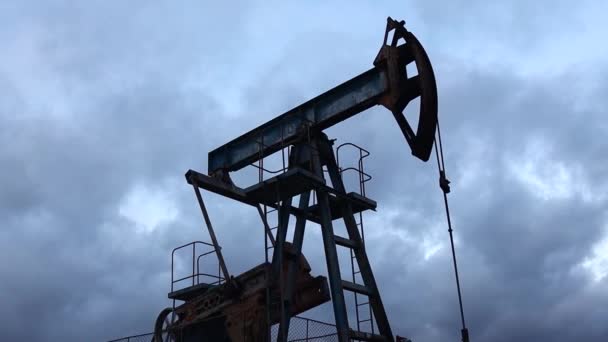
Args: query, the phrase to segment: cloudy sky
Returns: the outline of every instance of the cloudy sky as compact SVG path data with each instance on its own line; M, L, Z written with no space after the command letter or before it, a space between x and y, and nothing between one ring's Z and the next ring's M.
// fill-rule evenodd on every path
M193 240L208 240L194 196L182 175L190 168L205 172L207 152L290 108L370 68L380 45L387 16L404 19L426 48L436 71L447 171L452 184L451 203L467 321L473 341L606 341L608 337L608 181L608 121L605 117L608 93L606 1L513 1L502 4L485 1L302 2L288 5L284 2L136 1L9 1L0 1L0 191L0 333L6 341L100 341L150 331L157 314L168 302L171 248ZM329 130L331 137L360 144L372 152L366 164L374 178L368 185L368 195L379 202L378 211L366 216L367 247L394 332L417 341L458 341L460 325L447 231L434 160L426 164L412 157L389 111L377 107ZM262 229L254 209L212 195L204 194L231 272L237 274L263 261ZM303 249L317 275L325 273L318 230L310 229ZM316 317L331 319L325 308Z

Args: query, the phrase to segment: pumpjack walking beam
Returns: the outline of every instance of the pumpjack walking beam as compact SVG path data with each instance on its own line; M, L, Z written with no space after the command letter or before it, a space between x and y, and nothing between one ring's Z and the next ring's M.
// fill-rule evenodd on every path
M208 156L208 175L220 178L227 177L227 172L236 171L273 153L294 142L297 138L299 128L308 124L312 130L321 131L368 109L376 105L382 105L392 112L414 156L427 162L431 154L437 123L437 92L435 78L430 61L423 47L414 35L406 30L404 21L399 22L388 17L384 39L384 43L375 59L373 68L334 88L302 104L210 152ZM403 112L408 103L420 96L420 110L417 131L414 132ZM415 63L418 74L408 78L406 66L411 63ZM392 40L387 39L392 31Z

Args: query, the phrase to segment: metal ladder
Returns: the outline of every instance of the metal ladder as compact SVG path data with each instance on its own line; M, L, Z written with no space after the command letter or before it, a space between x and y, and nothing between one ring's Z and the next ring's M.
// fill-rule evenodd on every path
M385 341L392 342L394 339L369 260L365 251L361 233L353 212L353 203L346 192L342 175L337 163L337 159L329 140L323 135L315 141L319 154L313 157L316 161L316 174L323 178L323 172L318 165L325 164L333 187L332 191L340 201L341 215L348 234L348 238L336 236L333 231L328 199L330 189L318 188L319 205L326 210L322 215L322 228L332 299L338 332L339 341ZM375 333L362 332L349 327L344 299L344 290L369 297L367 303L362 302L360 307L369 305L376 321L379 332ZM351 262L357 262L358 270L352 272L356 276L360 274L364 284L342 280L337 257L336 245L350 248L353 256ZM365 318L358 317L359 328Z
M372 311L371 307L369 303L369 298L366 300L360 301L360 295L355 292L354 295L355 306L355 310L357 326L357 331L362 331L362 325L369 322L370 328L372 335L374 332L374 323ZM356 267L356 257L353 249L350 249L350 258L352 277L352 282L355 284L359 284L357 277L361 272ZM365 244L362 214L359 214L360 217L357 223L362 239L362 244L364 249ZM366 316L362 315L361 310L366 314Z
M365 183L372 179L372 176L364 172L363 159L371 155L368 151L357 145L352 143L343 143L336 148L336 161L342 177L345 171L354 171L358 176L359 195L366 197L365 187ZM372 335L375 331L374 320L372 309L368 297L357 292L353 293L355 305L355 311L357 331L361 332L363 324L369 324L369 329ZM343 168L340 164L340 149L346 147L352 147L357 150L359 155L357 167L349 167ZM353 248L349 248L352 282L354 284L361 285L359 279L361 272L358 268L356 257ZM362 248L365 248L365 237L363 221L363 212L359 212L355 218L357 227L361 236Z

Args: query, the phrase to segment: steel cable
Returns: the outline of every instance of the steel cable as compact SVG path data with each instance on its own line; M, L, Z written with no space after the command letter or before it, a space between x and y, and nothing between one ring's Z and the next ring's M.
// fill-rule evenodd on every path
M445 166L439 122L437 122L437 137L434 142L438 168L440 177L439 182L443 193L444 203L450 240L453 263L459 303L460 315L462 326L461 334L462 336L462 342L469 342L468 330L466 327L463 307L460 283L453 237L453 232L448 202L447 195L450 192L449 181L446 177Z

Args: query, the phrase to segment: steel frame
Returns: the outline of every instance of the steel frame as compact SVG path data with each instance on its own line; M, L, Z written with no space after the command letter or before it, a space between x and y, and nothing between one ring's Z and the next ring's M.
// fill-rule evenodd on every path
M270 240L273 250L272 264L266 270L267 287L278 284L280 297L279 309L280 313L278 341L285 342L295 300L296 276L300 262L304 234L307 221L319 223L321 228L331 296L339 341L361 340L368 341L395 341L365 249L362 235L359 231L355 214L376 207L376 203L364 197L365 174L360 174L361 197L347 193L332 145L323 130L379 104L390 110L410 147L412 154L423 161L427 161L431 153L437 127L437 93L434 75L428 56L415 36L404 28L404 24L388 17L384 43L375 59L373 68L256 128L208 153L208 176L189 169L186 175L187 182L193 186L219 262L219 268L225 280L229 297L238 296L239 284L229 274L199 190L202 188L255 207L263 222L265 238ZM379 331L379 336L349 329L344 290L368 296L368 301ZM351 261L358 264L363 284L341 280L337 251L337 245L351 249ZM248 188L240 188L231 181L229 173L259 161L260 182ZM263 172L270 172L263 167L263 158L288 148L289 167L284 166L271 179L263 180ZM417 97L421 98L417 131L413 130L403 112L408 103ZM347 238L335 236L332 221L339 218L343 220L348 234ZM267 220L268 206L278 211L278 224L275 236ZM287 231L291 215L296 217L295 230L291 245L287 243ZM408 78L406 66L412 62L416 64L418 75ZM266 291L267 326L269 324L271 307L269 291ZM298 207L292 205L293 199L299 195ZM311 194L318 203L309 205ZM325 171L330 179L331 187L325 180ZM324 298L319 297L314 305L318 305Z

